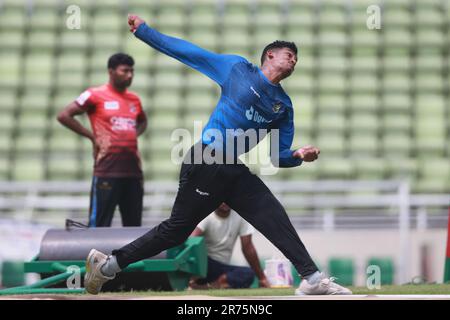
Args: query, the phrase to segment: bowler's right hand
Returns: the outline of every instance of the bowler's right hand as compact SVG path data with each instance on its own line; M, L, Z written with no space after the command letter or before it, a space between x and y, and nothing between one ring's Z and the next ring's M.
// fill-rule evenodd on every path
M134 33L141 24L145 23L145 21L138 16L133 14L128 14L128 24L130 28L130 31Z

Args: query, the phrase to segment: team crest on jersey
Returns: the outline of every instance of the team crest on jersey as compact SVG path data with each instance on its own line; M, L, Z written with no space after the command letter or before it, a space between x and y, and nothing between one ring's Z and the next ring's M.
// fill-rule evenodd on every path
M119 102L117 101L105 101L104 104L104 109L107 110L118 110L119 108Z
M276 113L278 113L281 108L281 103L275 103L277 104L273 105L272 110Z
M137 110L136 106L132 103L130 103L129 106L129 111L132 113L136 113L137 111Z

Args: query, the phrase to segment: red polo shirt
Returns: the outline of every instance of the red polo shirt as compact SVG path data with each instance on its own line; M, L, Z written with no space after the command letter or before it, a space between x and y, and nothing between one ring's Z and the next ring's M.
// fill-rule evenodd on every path
M138 117L143 113L142 106L139 97L134 93L127 90L123 92L117 92L109 83L101 86L89 88L76 99L76 103L87 112L95 138L100 147L94 166L94 175L100 177L137 177L142 178L142 172L140 155L138 149L136 125Z

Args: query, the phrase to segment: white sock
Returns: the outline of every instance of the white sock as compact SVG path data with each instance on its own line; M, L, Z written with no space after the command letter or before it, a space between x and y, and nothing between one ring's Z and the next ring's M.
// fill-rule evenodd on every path
M305 277L308 283L312 285L317 283L322 279L321 274L319 271L316 271L316 272L312 274Z
M107 261L101 268L101 270L102 274L108 277L112 277L113 276L117 273L121 271L116 258L114 255L110 255L107 260Z

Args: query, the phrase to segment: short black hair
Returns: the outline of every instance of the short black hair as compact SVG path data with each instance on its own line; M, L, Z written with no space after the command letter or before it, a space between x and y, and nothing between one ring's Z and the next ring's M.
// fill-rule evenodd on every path
M266 58L267 51L274 49L276 49L287 48L291 50L297 55L298 50L296 45L294 42L290 42L286 41L277 40L267 45L264 49L261 56L261 65L263 64Z
M134 60L130 55L123 53L117 53L113 55L108 59L108 63L107 65L108 69L116 69L119 65L123 65L134 66Z

